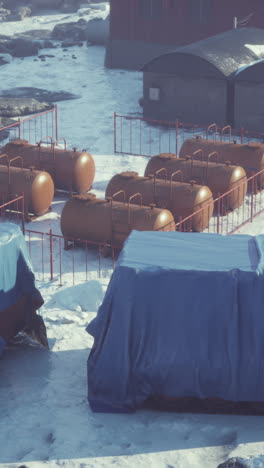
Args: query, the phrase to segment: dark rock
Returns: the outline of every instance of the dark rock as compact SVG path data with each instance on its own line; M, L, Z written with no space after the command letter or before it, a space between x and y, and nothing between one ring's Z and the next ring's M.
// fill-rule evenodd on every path
M35 30L30 30L20 33L18 33L14 34L13 38L26 39L32 40L45 41L50 39L51 31L52 30L42 29L33 29ZM52 47L54 43L50 42L51 45L46 47ZM10 37L6 37L6 39L11 39ZM0 38L1 40L1 36Z
M6 98L0 97L0 116L5 117L15 117L24 115L28 115L48 110L54 107L52 104L45 102L41 102L31 98Z
M30 17L31 15L31 9L27 6L21 6L20 8L19 6L17 13L20 18L20 20L22 20L27 17Z
M1 117L0 118L0 129L9 125L11 125L17 123L15 120L7 118ZM7 129L5 130L1 130L0 133L0 141L5 140L9 135L9 130Z
M56 25L54 29L53 30L51 35L53 39L61 40L74 41L82 41L86 40L86 32L87 22L84 20L80 20L77 22L63 23Z
M56 45L53 44L52 41L48 40L44 40L43 47L44 48L56 48Z
M239 457L236 457L232 458L222 464L219 465L218 468L251 468L252 466L250 460L246 460Z
M31 10L29 7L25 6L21 6L16 9L15 9L13 13L7 17L7 20L10 21L20 21L27 17L31 16Z
M49 54L42 54L38 56L40 59L53 58L56 56Z
M21 39L16 38L6 42L6 45L10 54L14 57L24 57L37 55L39 50L41 46L37 41L33 41L26 39Z
M95 18L88 21L86 31L86 35L88 42L94 43L97 44L102 45L106 44L109 38L110 27L109 18L108 16L106 19L99 18Z
M6 54L8 53L8 49L4 43L5 42L1 42L0 40L0 53Z
M82 42L76 41L73 41L69 42L62 42L61 47L65 48L69 47L78 46L82 46L83 44ZM65 51L68 49L64 49Z
M41 102L55 102L67 100L76 99L80 96L67 92L61 91L54 92L39 88L29 87L16 87L18 88L13 88L5 90L0 91L0 97L7 98L33 98Z

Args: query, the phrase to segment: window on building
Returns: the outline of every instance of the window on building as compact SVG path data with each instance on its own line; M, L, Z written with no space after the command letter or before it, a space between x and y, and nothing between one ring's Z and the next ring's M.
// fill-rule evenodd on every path
M212 0L189 0L190 2L190 15L194 23L202 24L206 24L210 21L212 4Z

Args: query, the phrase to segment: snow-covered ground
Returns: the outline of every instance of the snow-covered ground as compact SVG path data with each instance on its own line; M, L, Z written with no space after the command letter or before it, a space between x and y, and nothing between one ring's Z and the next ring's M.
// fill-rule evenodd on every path
M87 401L87 387L86 364L93 340L85 331L86 325L93 319L107 287L111 273L111 263L109 259L103 260L102 277L98 277L96 256L94 252L89 253L88 282L83 281L83 253L79 251L75 266L77 274L75 287L70 273L65 274L63 287L59 287L59 281L49 282L47 276L38 285L46 302L41 311L46 323L51 351L29 348L8 350L0 361L0 466L5 468L25 464L31 468L60 466L78 468L121 467L140 468L216 468L218 464L233 456L258 455L264 453L264 419L260 417L179 414L142 411L129 415L92 414ZM105 187L111 176L123 170L136 170L142 175L146 164L146 158L117 155L113 156L113 112L135 115L141 112L138 101L142 94L142 73L117 70L105 70L104 65L104 47L95 47L71 48L65 52L60 48L50 51L56 58L49 58L46 62L34 61L34 57L14 60L9 64L0 68L2 90L16 86L33 86L55 91L63 89L80 95L79 100L59 102L59 134L66 137L69 145L87 149L94 155L96 164L96 177L93 189L98 196L103 196ZM10 34L24 30L52 27L59 21L70 21L78 19L76 15L47 15L28 19L23 22L0 24L0 34ZM47 232L50 228L60 234L59 219L64 200L56 197L51 213L31 223L26 228ZM264 214L240 230L244 233L258 234L264 232ZM40 250L34 249L34 236L32 242L32 259L35 270L42 280ZM258 467L264 466L264 461L260 458ZM71 58L74 53L78 59Z

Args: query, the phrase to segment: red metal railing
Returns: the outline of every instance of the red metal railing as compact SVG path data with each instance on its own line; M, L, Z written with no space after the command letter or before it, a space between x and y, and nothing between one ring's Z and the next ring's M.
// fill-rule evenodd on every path
M10 200L8 194L0 193L0 222L8 221L14 223L19 224L24 233L24 221L25 217L24 212L24 195L19 196L14 199Z
M243 129L237 130L232 128L228 125L223 128L214 123L206 127L201 125L184 123L178 120L174 122L146 119L139 117L120 115L114 113L114 152L117 153L138 156L152 157L154 155L162 153L171 153L178 154L181 146L185 139L199 135L203 138L211 138L217 141L230 142L235 139L242 143L247 143L251 141L255 141L264 142L264 133L251 132Z
M67 283L75 284L90 279L94 275L101 277L114 269L115 257L115 250L112 245L77 239L63 237L62 235L54 234L51 230L47 233L25 229L25 236L28 247L31 260L37 281L58 281L60 285ZM104 263L102 266L102 258L107 251L108 256L104 259Z
M34 144L44 139L50 134L54 141L58 141L58 109L56 104L52 109L34 115L23 119L19 118L16 122L7 126L0 128L0 143L4 144L11 140L17 139L21 139L26 140L33 144Z
M109 276L114 268L116 248L112 245L70 238L66 238L61 235L53 233L52 230L46 232L24 229L23 204L23 196L16 199L0 205L1 221L10 221L20 223L24 233L37 281L58 281L59 286L65 283L75 284L89 280L94 277ZM234 211L228 213L228 198L235 189L239 199L239 185L214 201L215 210L209 225L205 232L228 234L233 234L245 224L251 221L264 210L264 191L257 191L257 178L264 174L264 170L248 179L248 192L244 204ZM183 232L191 232L194 216L206 214L207 205L190 216L179 221L176 225L176 229ZM244 182L241 182L241 190L244 191ZM106 251L109 256L102 261Z
M238 208L233 211L228 211L228 208L230 196L235 193L239 200L239 190L243 194L244 186L244 181L243 181L235 187L224 194L218 197L214 201L214 213L211 219L208 227L204 232L227 234L232 234L238 231L241 227L250 222L264 210L264 190L258 190L258 183L260 176L264 176L264 170L263 170L248 178L248 191L243 204ZM176 229L183 232L188 232L192 231L193 217L198 215L202 216L207 214L208 206L205 206L191 215L179 221L176 225Z

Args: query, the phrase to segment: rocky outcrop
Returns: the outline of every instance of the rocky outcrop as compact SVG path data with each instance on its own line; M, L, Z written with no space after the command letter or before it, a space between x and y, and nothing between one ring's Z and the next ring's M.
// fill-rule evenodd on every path
M33 41L26 39L16 38L10 40L6 42L6 46L9 54L13 56L14 57L24 57L37 55L40 48L41 48L41 44L37 41Z
M234 457L236 458L232 458L222 464L219 465L218 468L252 468L253 466L251 460L243 459L239 457Z
M27 6L21 6L19 7L14 9L14 11L10 12L11 13L7 16L6 21L20 21L27 17L31 16L31 8Z
M87 21L83 19L78 20L80 21L75 22L63 23L56 25L52 32L51 36L53 39L65 41L65 40L70 41L85 41L87 37L87 31L86 33L87 25Z
M35 31L29 31L25 33L21 34L16 34L14 37L0 36L0 54L8 54L13 57L23 57L34 56L38 55L39 50L43 48L50 48L55 47L49 39L45 39L50 36L45 30L40 32L38 35L38 30ZM32 39L30 37L38 37L43 38L38 40Z
M102 45L106 44L109 38L110 28L109 16L106 19L98 18L93 19L87 22L86 34L87 40L88 42L97 44Z
M62 91L49 91L45 89L32 87L18 87L0 91L0 98L33 98L41 102L45 102L49 103L67 100L76 99L80 97L80 96L68 92Z
M14 120L9 118L1 117L0 118L0 129L12 124L14 124L17 122ZM7 130L1 130L0 133L0 141L3 140L5 140L9 135L9 131Z
M3 8L6 9L11 10L11 14L15 14L15 12L20 8L28 7L34 14L40 10L51 9L58 9L64 12L72 12L77 11L81 4L85 4L86 2L85 0L33 0L29 1L23 0L2 0ZM87 5L90 1L87 0Z
M0 116L5 117L16 117L24 115L28 115L48 110L54 107L53 104L45 102L41 102L35 99L31 98L6 98L0 97Z

